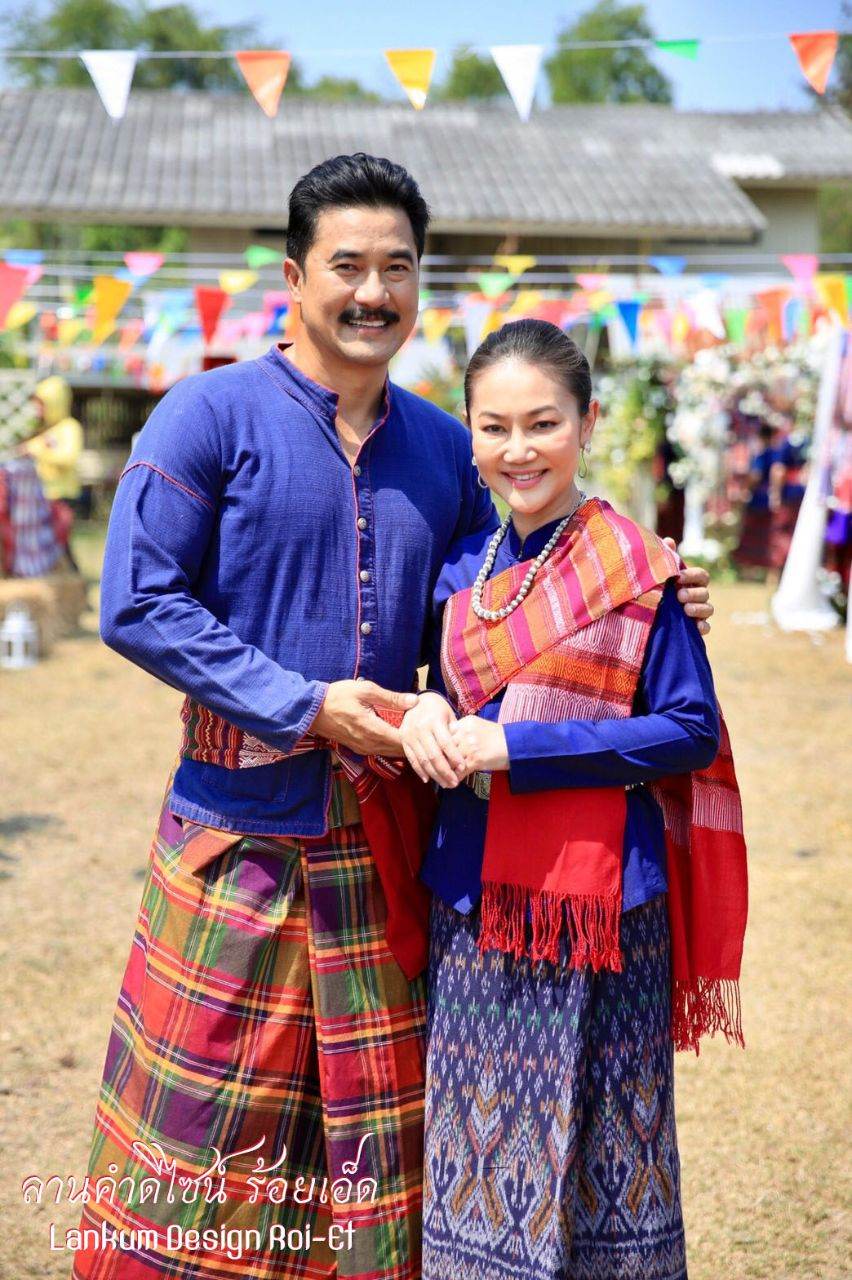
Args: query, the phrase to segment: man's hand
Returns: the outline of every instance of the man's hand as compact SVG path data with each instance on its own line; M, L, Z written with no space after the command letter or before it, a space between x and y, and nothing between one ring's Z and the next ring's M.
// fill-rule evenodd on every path
M427 690L417 700L417 705L406 713L401 728L403 750L413 770L423 782L431 780L448 789L456 787L467 772L462 754L451 737L451 729L455 722L455 716L451 707L441 695Z
M381 755L400 758L404 753L399 729L388 723L377 714L375 708L381 708L396 712L399 717L417 703L417 696L412 693L402 693L386 690L371 681L361 680L342 680L330 684L320 709L311 726L311 731L319 736L346 746L364 755Z
M705 569L697 567L687 567L678 575L678 599L685 607L686 614L697 621L700 633L706 635L710 629L709 619L715 611L710 601L709 588L710 576ZM668 537L662 540L673 550L678 550L674 538Z
M452 738L464 757L464 770L465 774L477 771L494 771L507 770L509 766L508 746L502 725L476 716L468 716L456 721L451 730Z

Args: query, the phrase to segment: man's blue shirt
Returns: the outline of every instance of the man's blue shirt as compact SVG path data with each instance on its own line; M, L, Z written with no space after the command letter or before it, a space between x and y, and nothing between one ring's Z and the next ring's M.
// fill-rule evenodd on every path
M412 690L424 654L432 592L448 548L459 536L498 524L489 493L477 486L469 434L459 421L414 394L387 381L380 416L351 467L334 428L339 396L301 373L276 346L265 356L188 378L171 389L146 422L118 486L107 537L101 600L101 634L106 643L162 680L276 749L287 753L311 725L331 681L361 677L398 691ZM213 826L270 834L323 834L330 789L330 752L314 751L272 764L239 770L183 759L174 778L172 808L177 815Z

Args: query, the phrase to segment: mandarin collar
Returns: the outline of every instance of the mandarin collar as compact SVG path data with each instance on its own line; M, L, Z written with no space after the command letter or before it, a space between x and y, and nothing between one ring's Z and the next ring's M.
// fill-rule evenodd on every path
M291 361L286 354L287 348L293 346L293 342L274 343L269 352L275 372L285 389L297 400L306 407L319 413L321 417L334 423L337 416L340 394L310 378ZM390 380L386 374L377 425L386 419L390 408Z
M518 534L513 523L509 525L506 541L510 552L516 560L525 560L535 558L544 547L563 517L561 516L532 531L524 539Z

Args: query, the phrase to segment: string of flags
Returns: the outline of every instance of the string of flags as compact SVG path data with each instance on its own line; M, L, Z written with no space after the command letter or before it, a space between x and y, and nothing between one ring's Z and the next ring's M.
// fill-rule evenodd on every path
M79 57L87 69L107 114L116 121L125 115L137 61L146 57L209 58L211 53L188 51L150 54L136 50L26 51L0 50L8 56L46 57ZM292 61L292 53L284 50L242 50L221 56L233 57L255 101L271 120L277 115ZM537 44L489 46L489 50L522 122L529 120L546 46ZM840 34L836 29L791 33L787 37L805 78L818 94L824 95L837 52ZM433 77L437 53L436 48L384 49L385 61L414 108L421 111L426 104ZM703 45L714 40L695 38L560 43L559 50L642 46L695 62Z
M489 270L471 271L469 290L444 294L423 290L417 331L430 347L441 343L452 327L461 330L468 353L490 332L508 320L534 316L568 329L581 322L596 328L615 325L627 350L637 350L649 336L678 349L696 331L739 344L751 338L782 343L809 332L821 314L848 325L852 303L852 274L821 270L818 254L781 254L779 261L789 275L788 284L758 284L740 276L721 273L686 274L686 258L663 254L649 258L641 280L629 275L577 271L571 287L555 293L536 286L534 277L527 276L539 263L533 254L496 254ZM41 309L25 294L48 270L41 250L9 250L0 264L0 331L22 330L37 320L41 338L64 348L79 344L95 350L115 336L109 350L128 355L140 342L155 350L177 334L226 347L272 335L291 335L298 320L285 289L262 289L261 269L281 263L284 255L266 246L252 244L244 253L246 267L220 270L217 285L188 288L148 288L166 261L165 254L133 251L124 255L124 268L112 274L100 273L76 286L69 303ZM261 285L263 307L229 316L235 299ZM124 307L136 290L143 314L120 320ZM648 279L649 268L660 283Z

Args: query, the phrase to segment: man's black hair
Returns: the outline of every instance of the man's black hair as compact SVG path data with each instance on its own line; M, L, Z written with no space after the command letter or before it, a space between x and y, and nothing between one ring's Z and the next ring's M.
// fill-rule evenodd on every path
M423 253L429 220L429 210L416 182L403 167L389 160L360 152L352 155L340 155L322 162L300 178L290 194L287 239L287 252L302 268L315 236L318 217L327 209L356 207L401 209L407 216L411 225L419 260Z

